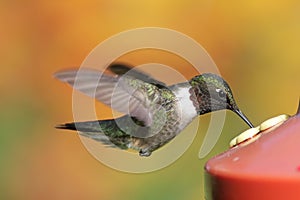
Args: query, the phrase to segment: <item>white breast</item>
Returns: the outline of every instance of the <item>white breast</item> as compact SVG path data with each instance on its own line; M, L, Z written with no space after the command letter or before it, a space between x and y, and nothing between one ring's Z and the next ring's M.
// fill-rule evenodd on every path
M176 96L178 100L178 111L180 116L180 122L179 126L181 130L182 129L186 127L197 115L197 113L192 101L190 99L190 94L189 92L190 86L187 82L187 84L183 84L176 86L171 87L171 89L174 93Z

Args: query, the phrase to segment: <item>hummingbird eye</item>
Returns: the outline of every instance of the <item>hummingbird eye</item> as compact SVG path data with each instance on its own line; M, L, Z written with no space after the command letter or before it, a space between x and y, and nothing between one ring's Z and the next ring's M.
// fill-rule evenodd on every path
M217 88L216 91L218 93L219 97L224 98L226 96L225 92L221 89Z

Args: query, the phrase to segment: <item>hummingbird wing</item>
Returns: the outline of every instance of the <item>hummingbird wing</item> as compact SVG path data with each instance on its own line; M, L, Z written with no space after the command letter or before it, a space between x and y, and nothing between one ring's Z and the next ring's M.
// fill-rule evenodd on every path
M105 104L118 111L129 115L136 118L142 122L146 126L150 126L152 123L153 115L159 107L153 107L155 98L153 98L153 92L158 90L157 86L143 81L129 75L117 76L116 77L105 74L100 71L89 69L84 68L79 70L69 70L57 72L54 76L61 81L67 83L74 88L79 91L91 97L96 99Z
M160 88L166 87L168 86L164 83L155 79L151 76L139 70L132 68L134 67L127 64L121 63L116 63L111 65L107 68L107 69L115 74L120 76L125 75L131 76L137 79L139 79L143 81L148 83L153 84Z

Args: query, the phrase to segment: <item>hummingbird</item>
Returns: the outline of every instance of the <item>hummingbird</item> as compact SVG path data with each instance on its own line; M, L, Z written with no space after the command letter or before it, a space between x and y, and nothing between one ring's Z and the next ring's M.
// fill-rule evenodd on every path
M90 97L94 98L115 110L125 114L114 119L108 119L60 124L55 128L73 130L84 136L100 142L105 145L123 150L134 150L138 152L140 156L149 156L156 150L168 143L178 135L197 116L216 111L228 109L235 113L251 127L254 127L248 119L238 107L235 101L231 90L227 82L218 75L210 73L203 73L192 78L188 81L175 84L169 86L144 72L124 63L116 63L108 66L107 71L111 73L105 73L94 69L66 70L60 71L54 74L55 78L70 85L75 89Z

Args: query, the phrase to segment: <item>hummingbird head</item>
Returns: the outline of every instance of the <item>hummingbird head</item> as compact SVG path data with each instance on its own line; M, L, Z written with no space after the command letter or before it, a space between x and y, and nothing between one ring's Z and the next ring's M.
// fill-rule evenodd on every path
M235 101L231 90L227 82L218 75L209 73L206 73L193 77L189 82L191 86L190 92L191 96L190 97L199 115L215 111L221 110L228 109L234 112L240 116L250 127L253 127L252 123L245 116L238 107Z

